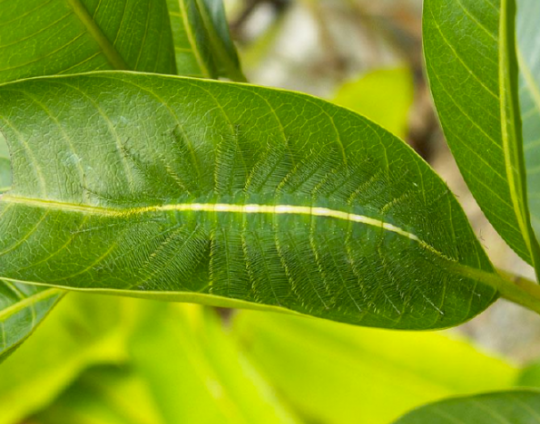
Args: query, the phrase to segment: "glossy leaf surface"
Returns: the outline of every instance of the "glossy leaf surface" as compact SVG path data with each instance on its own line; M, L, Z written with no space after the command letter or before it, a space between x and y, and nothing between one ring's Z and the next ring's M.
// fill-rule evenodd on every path
M528 194L532 224L537 236L540 236L540 28L537 23L540 18L540 2L533 0L517 0L518 8L517 33L518 37L518 55L520 71L519 88L522 116L524 150L528 182Z
M407 145L361 116L311 97L270 89L174 77L103 72L84 76L47 78L6 85L0 88L0 127L11 147L16 187L0 201L0 267L3 278L14 281L206 303L221 306L242 306L287 310L360 325L419 329L451 326L468 319L487 307L498 296L494 289L475 280L494 274L460 207L443 182Z
M103 69L127 69L167 73L175 73L175 61L171 33L165 0L49 0L9 0L9 6L0 7L0 83L18 79L45 75L82 72ZM0 340L0 359L24 340L58 299L60 292L26 287L0 281L0 331L3 336ZM11 171L8 151L4 138L0 133L0 194L11 186Z
M496 423L507 424L540 424L540 392L532 391L515 391L473 396L448 400L426 406L412 412L399 420L394 424L457 424L491 424Z
M427 0L424 4L424 48L429 80L442 125L453 154L470 189L486 216L509 245L527 262L534 265L538 260L538 244L530 223L526 187L526 180L517 89L517 69L514 30L515 6L513 0Z

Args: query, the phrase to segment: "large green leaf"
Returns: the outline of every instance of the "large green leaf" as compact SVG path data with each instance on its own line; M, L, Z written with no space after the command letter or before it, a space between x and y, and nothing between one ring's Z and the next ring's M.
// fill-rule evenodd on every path
M349 326L322 320L308 320L293 316L252 311L242 311L233 318L233 333L239 340L246 355L278 393L296 409L307 422L318 422L328 424L388 424L412 408L451 396L512 388L518 370L503 360L486 355L456 336L429 332L400 332ZM306 351L310 357L306 361Z
M412 412L399 420L395 424L485 424L540 424L540 392L534 391L515 391L481 395L447 400L424 407Z
M11 0L8 7L0 7L0 82L45 75L82 72L101 69L127 69L167 73L175 73L175 61L171 33L165 0ZM26 338L57 300L61 292L48 290L41 292L39 288L29 288L0 282L0 320L0 329L4 336L0 341L0 359ZM4 138L0 133L0 193L7 190L11 183L11 172L8 153Z
M430 84L445 134L462 173L478 203L492 224L511 247L530 264L538 264L538 243L531 226L528 207L517 84L514 24L515 7L514 0L426 0L424 4L424 47Z
M236 49L231 39L222 0L167 0L173 33L178 70L180 75L207 78L227 77L233 80L245 81L242 71Z
M465 321L486 308L496 298L499 281L454 197L436 174L402 141L356 114L308 96L263 88L167 76L104 72L91 75L28 80L0 86L0 127L11 147L16 187L0 201L0 268L2 278L12 281L230 306L241 306L292 311L360 325L417 329L446 327Z
M520 69L520 85L519 89L521 105L523 126L523 139L527 173L528 195L532 224L537 236L540 236L540 30L538 23L540 16L540 2L533 0L517 0L518 10L517 32L518 36L518 54Z

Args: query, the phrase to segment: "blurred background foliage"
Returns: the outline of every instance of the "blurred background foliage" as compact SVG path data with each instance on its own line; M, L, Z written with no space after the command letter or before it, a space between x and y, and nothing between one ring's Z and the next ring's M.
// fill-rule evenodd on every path
M0 367L0 424L139 424L220 423L389 424L411 408L443 398L515 387L540 387L540 318L503 301L473 321L449 332L413 333L360 328L313 319L249 311L224 311L204 307L70 293L28 341ZM460 199L487 251L498 266L528 275L531 271L509 250L490 227L467 190L446 147L434 113L422 70L421 33L421 0L225 0L229 19L247 79L252 83L290 89L313 94L363 114L408 142L440 173Z
M534 368L522 377L518 366L500 357L482 352L457 334L395 332L361 328L324 321L271 313L239 311L232 315L211 308L82 294L70 294L26 343L0 367L0 423L87 424L252 423L358 423L388 424L413 407L448 396L508 388L518 384L520 378L528 384L540 384L540 373Z

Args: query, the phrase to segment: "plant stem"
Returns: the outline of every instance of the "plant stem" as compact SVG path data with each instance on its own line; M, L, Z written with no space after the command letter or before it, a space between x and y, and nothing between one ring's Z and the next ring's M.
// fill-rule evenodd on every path
M498 270L500 278L503 283L498 289L502 297L512 302L520 305L540 314L540 285L535 282L524 277L512 274L502 270Z
M524 277L520 276L501 270L496 270L496 272L487 272L472 268L459 266L454 270L466 277L479 281L496 289L499 293L501 297L512 302L520 305L539 314L540 314L540 285L535 282Z

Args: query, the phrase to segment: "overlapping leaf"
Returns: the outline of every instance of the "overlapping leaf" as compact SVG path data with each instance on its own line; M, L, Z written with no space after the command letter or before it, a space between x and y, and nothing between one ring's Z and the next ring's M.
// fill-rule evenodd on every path
M49 312L63 294L61 290L48 288L35 287L8 281L0 281L0 362L6 359L31 333L37 325Z
M124 0L120 1L68 0L14 0L4 7L0 6L0 83L23 78L45 75L82 72L103 69L124 69L168 73L175 73L175 61L171 33L165 0ZM0 319L0 357L9 352L24 340L59 298L61 291L41 290L0 281ZM3 137L0 133L0 193L6 191L12 182L8 151Z
M538 244L530 223L526 186L519 105L517 97L517 71L515 51L514 21L515 7L514 0L426 0L424 4L424 44L428 75L435 101L446 137L462 173L476 199L488 218L507 243L523 258L531 264L538 264Z
M528 193L532 224L537 236L540 236L540 30L538 23L540 16L540 2L533 0L517 0L518 10L517 32L518 36L518 53L520 72L519 88L523 128L523 140L527 175Z
M172 41L165 0L135 0L107 1L87 0L11 0L8 7L4 6L0 15L0 81L9 81L34 76L82 72L103 69L127 69L151 72L175 73L175 64L172 55Z
M412 412L399 420L394 424L454 424L458 423L465 424L491 424L495 423L522 424L540 424L540 392L534 391L515 391L481 395L447 400L424 407Z
M478 281L490 283L493 271L457 202L442 181L408 146L359 115L307 96L267 89L170 77L105 72L87 76L39 79L9 84L0 88L0 126L11 148L16 188L2 197L0 204L0 267L3 278L14 281L207 303L216 305L278 308L361 325L415 329L451 326L467 320L488 306L498 295L493 288Z
M167 0L173 32L178 72L181 75L205 78L211 78L226 77L240 82L245 80L240 64L236 49L231 39L222 1L208 0Z

